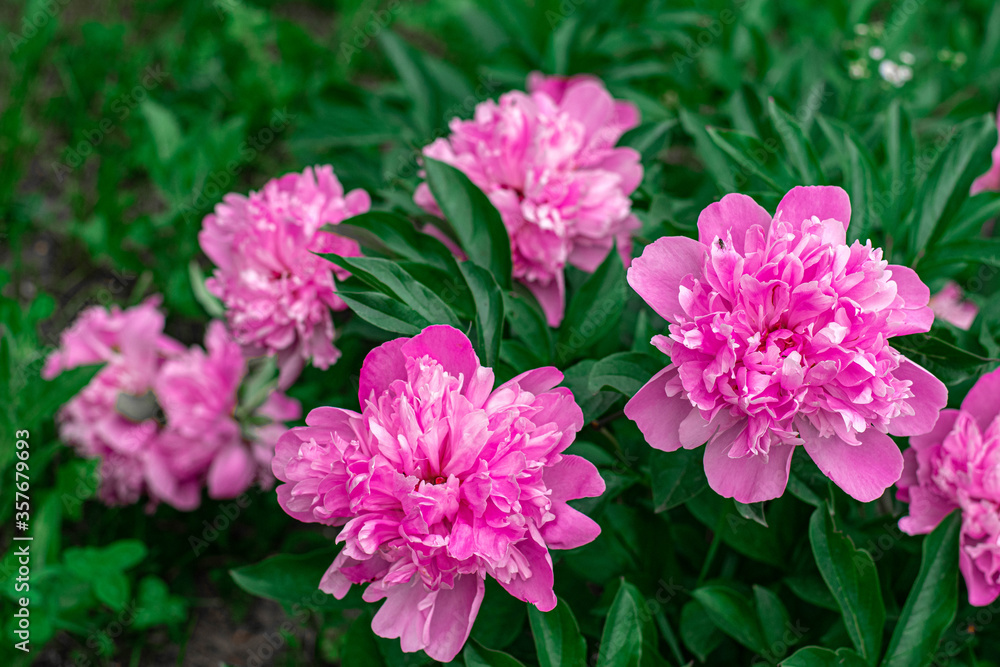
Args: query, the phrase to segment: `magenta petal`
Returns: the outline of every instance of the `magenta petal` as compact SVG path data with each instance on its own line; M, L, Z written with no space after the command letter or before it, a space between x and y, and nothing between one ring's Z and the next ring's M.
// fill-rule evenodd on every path
M510 581L497 580L511 595L534 605L541 611L551 611L556 605L557 600L553 590L554 577L551 558L546 547L539 543L541 537L532 527L530 535L511 547L519 552L516 556L522 558L529 569L530 575L524 578L523 573L516 573Z
M980 378L966 396L961 405L962 410L971 414L976 420L981 430L985 432L991 423L1000 413L1000 367Z
M745 194L727 194L718 202L711 204L702 211L698 218L699 242L707 246L717 237L724 241L731 235L734 248L741 255L744 251L744 242L747 230L756 225L762 227L766 235L771 223L771 215L750 197Z
M969 546L967 543L968 539L963 532L960 542L959 565L967 586L969 603L974 606L988 606L1000 595L1000 585L986 580L984 573L976 564L968 550Z
M241 443L235 443L226 447L218 453L209 468L207 482L209 496L214 499L233 498L244 492L252 483L256 475L256 463L250 453L249 449Z
M814 428L802 421L800 430L807 452L823 473L853 498L863 502L870 502L882 496L886 489L900 479L903 467L903 456L896 444L889 436L871 428L857 435L860 445L851 445L835 436L820 438Z
M521 390L529 392L536 395L550 390L558 385L563 379L563 374L556 367L543 367L524 372L499 386L496 391L500 391L509 386L518 385Z
M914 395L906 401L914 410L916 414L897 417L889 423L889 433L898 436L916 436L931 431L938 419L940 412L947 404L948 392L944 384L921 366L907 359L903 359L892 375L898 379L911 381L911 390Z
M840 187L832 186L798 186L789 191L783 198L777 208L775 218L792 223L796 227L815 216L821 220L834 219L842 223L845 231L849 225L851 213L851 207L849 195Z
M689 401L678 394L669 398L665 392L666 383L677 375L677 370L672 366L668 366L655 375L629 400L624 409L625 415L636 423L648 443L654 448L669 452L681 448L683 444L679 436L679 426L691 411L692 407Z
M920 451L940 444L944 439L953 429L960 413L960 410L946 409L940 412L939 417L933 428L928 432L910 437L909 443L912 449Z
M953 502L925 487L914 486L909 489L909 498L908 516L902 517L899 521L899 528L904 532L910 535L926 534L931 532L947 515L957 507Z
M550 510L555 515L555 519L545 524L540 531L548 546L555 549L572 549L589 543L598 537L601 531L600 526L593 520L584 514L574 509L564 502L554 501Z
M888 269L892 272L892 280L896 283L898 295L905 301L902 309L905 314L905 320L893 327L891 335L906 335L914 333L923 333L929 331L934 319L934 312L928 305L930 298L929 288L924 284L916 273L908 267L897 265L888 265Z
M545 468L543 472L543 479L547 488L552 490L551 499L561 501L600 496L605 491L605 483L594 464L582 457L574 455L564 455L557 464Z
M429 641L423 649L430 657L441 662L450 662L461 650L468 638L482 602L485 591L484 580L476 574L467 574L456 577L453 589L443 588L439 590L428 626Z
M706 475L711 488L724 497L730 497L741 503L759 502L776 498L781 496L787 484L794 447L790 445L772 444L767 461L760 455L750 455L740 458L730 458L729 452L735 439L745 426L734 427L710 441L705 449L704 464Z
M399 638L403 652L415 652L425 648L429 640L427 629L427 617L431 613L434 602L434 593L428 590L418 575L414 576L409 582L393 586L383 591L385 602L375 615L372 622L372 630L378 635L385 638ZM368 594L375 586L371 586L366 592L366 600ZM428 605L421 609L426 600Z
M676 321L676 316L684 311L678 300L681 281L688 275L701 276L706 252L706 246L690 238L679 237L662 237L645 248L640 256L634 260L627 273L628 282L632 287L660 316L669 321Z
M557 273L548 284L544 285L535 281L525 283L529 290L535 297L545 314L548 326L557 327L561 324L565 310L565 288L564 277L563 273Z
M408 339L404 338L398 338L386 342L370 351L364 359L360 375L359 388L359 401L362 409L373 393L377 396L387 389L394 380L406 378L405 358L401 350L402 345L406 343Z
M480 367L480 362L468 337L453 327L446 325L428 326L420 333L403 343L400 349L407 357L416 358L426 355L438 361L446 371L456 376L463 374L467 382L473 378Z

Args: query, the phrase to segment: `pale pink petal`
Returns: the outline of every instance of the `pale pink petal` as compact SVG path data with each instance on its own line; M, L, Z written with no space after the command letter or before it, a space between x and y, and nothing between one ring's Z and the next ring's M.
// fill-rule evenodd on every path
M961 405L961 410L970 414L975 418L981 430L985 431L993 420L1000 414L1000 368L982 376L976 383L966 396Z
M907 359L903 359L892 375L897 379L910 381L913 397L907 399L907 404L914 410L914 414L893 418L889 425L889 433L898 436L913 436L929 432L934 426L942 409L947 405L948 395L947 389L941 381L919 365Z
M725 497L730 497L741 503L751 503L774 499L782 494L787 484L794 446L772 443L766 462L763 455L750 455L740 458L733 458L729 456L733 443L745 426L737 426L717 436L705 446L704 465L709 485L715 492Z
M850 223L851 207L849 195L841 188L834 186L798 186L789 191L783 198L777 208L775 219L791 222L795 227L815 216L820 220L833 219L841 223L846 231Z
M713 243L717 237L724 242L731 236L734 249L743 254L746 233L752 226L760 226L766 233L770 228L772 216L749 196L734 193L725 195L720 201L709 205L700 214L698 220L699 242L707 246Z
M862 502L870 502L882 496L886 489L894 484L901 477L903 466L903 456L895 442L887 435L870 428L858 434L859 445L850 445L836 436L821 438L815 430L803 420L800 424L801 434L807 452L823 473L849 495Z
M636 423L648 443L655 448L664 451L675 451L683 446L679 433L679 426L691 412L692 408L690 402L679 394L671 397L666 396L666 384L677 376L676 368L669 366L655 375L629 400L624 409L625 415Z
M678 300L681 281L688 275L700 276L706 255L706 247L697 241L684 237L663 237L647 246L639 257L634 260L627 273L628 282L632 287L660 316L669 321L674 321L683 310Z
M209 496L215 499L233 498L241 494L251 485L257 474L257 465L248 448L241 443L237 442L223 449L215 458L208 471L207 483Z

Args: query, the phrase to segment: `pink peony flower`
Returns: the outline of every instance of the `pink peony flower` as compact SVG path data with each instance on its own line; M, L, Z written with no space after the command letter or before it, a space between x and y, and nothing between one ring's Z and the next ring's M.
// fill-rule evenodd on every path
M151 508L162 501L182 510L192 510L200 504L201 489L207 484L210 496L221 499L242 494L255 479L268 488L274 479L268 472L274 444L284 428L273 422L298 418L301 412L297 402L274 393L257 414L269 421L255 431L245 432L234 418L238 385L246 369L239 346L230 340L222 322L212 322L207 335L208 355L199 348L187 349L163 333L163 316L157 309L159 298L153 298L124 312L116 307L109 312L99 307L86 310L72 327L62 333L61 347L48 358L42 376L51 379L70 367L105 362L88 385L59 410L60 437L83 457L101 459L99 497L108 505L134 504L146 492Z
M624 409L653 447L667 451L707 444L704 467L711 487L720 494L747 503L777 498L786 486L794 446L801 445L826 475L857 500L872 501L899 478L902 466L901 452L887 433L903 436L929 432L948 397L942 382L888 346L887 338L929 330L934 317L927 304L930 292L910 268L888 264L870 243L845 244L851 206L846 192L837 187L797 187L784 197L774 218L747 196L732 193L703 210L698 221L699 241L683 237L662 238L647 247L628 272L629 283L652 308L669 322L669 336L656 335L651 342L672 361L635 395Z
M466 641L484 596L484 577L493 576L509 593L546 611L556 606L550 548L569 549L588 543L600 533L596 523L567 504L567 500L601 495L605 485L595 467L582 457L562 454L584 422L570 390L556 387L563 375L553 367L530 370L495 388L493 370L481 367L467 336L448 326L431 326L413 338L398 338L370 351L363 364L359 391L362 413L335 408L317 408L306 417L307 426L290 430L278 442L273 467L276 477L287 483L277 488L279 502L288 514L301 521L344 526L337 539L345 545L319 583L320 589L342 599L352 584L368 584L363 598L370 602L387 599L373 620L373 630L382 637L400 638L403 651L424 650L436 660L451 661Z
M929 306L936 317L964 330L970 329L978 314L978 307L970 301L963 300L963 294L961 288L954 282L948 282L940 291L930 297Z
M560 324L565 308L564 269L568 263L585 271L594 271L616 242L626 266L631 258L631 231L639 227L628 197L640 183L643 172L637 151L614 146L624 132L638 125L639 113L631 103L614 100L597 78L582 76L560 78L533 73L528 79L528 93L515 91L477 105L473 121L451 120L451 137L441 138L424 148L423 154L461 169L488 196L501 215L511 239L514 277L523 282L536 296L552 326ZM435 215L442 215L426 183L421 183L414 194L414 202Z
M962 514L959 564L968 588L970 605L984 606L993 602L1000 594L1000 368L982 377L967 395L959 410L945 409L931 432L910 438L911 447L904 453L904 470L898 485L898 498L909 503L909 515L900 519L899 528L910 535L930 533L951 511L961 508Z
M206 281L207 288L227 305L230 328L249 354L277 353L281 371L280 386L287 389L309 360L323 370L336 361L340 353L333 347L334 329L330 310L345 310L346 304L336 296L335 278L344 279L350 274L313 253L322 252L358 257L360 250L357 242L319 229L370 209L370 196L360 188L346 194L330 166L319 166L268 181L260 192L251 192L248 197L230 193L205 220L198 242L217 267L214 277Z
M991 167L987 172L976 179L972 184L970 194L975 195L984 191L1000 191L1000 140L992 152L992 163ZM1000 108L999 107L997 113L998 129L1000 131Z

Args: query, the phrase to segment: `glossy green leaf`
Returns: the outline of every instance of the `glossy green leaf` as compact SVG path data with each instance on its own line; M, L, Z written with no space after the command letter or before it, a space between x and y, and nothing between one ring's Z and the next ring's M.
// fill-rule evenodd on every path
M540 667L582 667L587 664L586 644L571 610L565 601L560 600L554 610L547 612L540 612L532 605L528 605L528 615Z
M867 552L855 547L850 538L836 528L831 511L827 506L815 510L810 520L809 531L810 542L819 571L840 607L847 632L859 653L873 665L880 653L886 614L882 598L878 574L873 560Z
M868 663L864 659L851 649L841 648L835 651L820 647L804 647L780 663L780 667L866 667Z
M484 193L463 173L450 165L425 157L424 166L427 176L427 181L437 203L469 258L475 263L491 272L502 289L510 288L512 262L509 236L499 213Z
M491 273L479 266L468 262L460 263L460 269L471 292L476 308L475 330L476 334L476 348L480 355L484 365L494 367L499 357L501 341L503 334L505 312L503 297L499 286Z
M574 358L610 332L620 317L627 292L626 274L621 258L616 249L612 248L605 259L592 275L585 281L568 305L565 316L560 326L556 349L557 358L563 362Z
M700 603L711 620L718 628L744 646L758 653L766 652L768 646L761 628L757 613L751 601L735 589L722 585L707 585L693 591L692 596Z
M663 360L642 353L628 352L616 353L597 361L591 370L590 381L590 390L596 392L608 388L612 389L628 397L633 396L657 372L663 369Z
M504 652L488 649L479 644L473 640L466 643L463 653L466 667L524 667L523 663L512 656Z
M921 565L917 578L912 587L893 633L882 667L921 667L930 664L941 637L954 619L958 604L958 574L959 540L962 522L961 511L955 510L939 524L923 542Z
M335 609L354 608L360 606L360 594L355 586L342 601L333 596L322 592L318 588L321 578L334 559L338 548L325 548L302 555L283 554L270 557L258 563L231 570L230 575L241 588L249 593L288 605L318 609Z
M415 335L423 329L433 323L411 308L401 303L396 299L379 293L371 292L350 292L338 291L338 295L357 316L373 325L390 332L410 336Z
M674 452L664 452L656 450L650 452L650 473L655 511L660 512L671 509L686 502L700 493L707 487L707 479L705 475L703 461L704 453L700 447L693 449L680 449Z

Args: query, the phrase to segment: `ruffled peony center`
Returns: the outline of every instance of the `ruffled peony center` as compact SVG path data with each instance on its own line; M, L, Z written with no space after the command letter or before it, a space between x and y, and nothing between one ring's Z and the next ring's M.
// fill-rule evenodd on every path
M891 418L913 410L902 401L910 396L909 383L892 377L901 357L886 342L887 323L903 303L880 249L873 249L870 243L845 245L843 223L814 217L798 226L776 220L767 236L761 226L750 227L740 252L731 236L715 238L708 248L701 277L688 277L681 285L679 300L685 314L669 327L670 335L653 340L679 368L678 385L668 386L668 392L684 391L706 420L746 416L750 420L743 439L738 439L730 455L767 454L772 437L787 443L800 442L795 418L807 418L823 437L835 435L853 444L857 434L872 426L884 432Z

